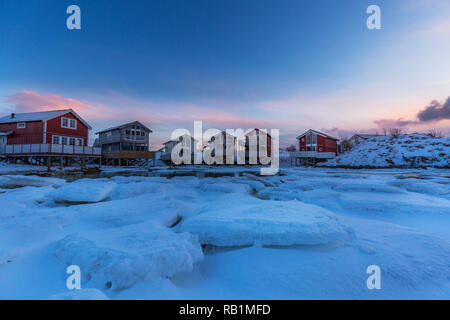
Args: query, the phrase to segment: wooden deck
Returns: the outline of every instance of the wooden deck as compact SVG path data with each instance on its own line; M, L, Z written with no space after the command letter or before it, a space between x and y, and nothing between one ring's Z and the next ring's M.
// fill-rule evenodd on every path
M155 152L153 151L138 151L122 150L120 150L115 151L106 151L102 152L102 157L108 159L145 159L154 158L155 156Z

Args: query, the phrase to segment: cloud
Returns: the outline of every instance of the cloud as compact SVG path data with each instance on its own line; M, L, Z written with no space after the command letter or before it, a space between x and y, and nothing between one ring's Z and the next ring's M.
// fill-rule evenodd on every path
M322 128L320 131L333 137L341 139L341 140L349 138L354 134L357 132L354 130L348 130L335 127L333 128ZM365 131L364 133L369 133Z
M438 101L434 100L423 110L419 112L417 116L419 120L420 121L424 122L429 121L437 121L445 119L450 119L450 98L449 96L444 104L439 103Z
M393 119L385 119L375 120L374 122L378 127L383 128L401 127L412 126L416 126L426 124L432 122L436 122L442 120L446 120L450 119L450 97L448 97L446 101L442 104L436 100L431 101L431 103L422 110L418 112L417 116L417 120L404 120L403 118Z
M20 112L32 112L65 109L73 109L84 116L89 117L93 119L97 119L102 116L113 120L118 113L113 109L101 104L94 104L71 98L64 97L56 94L44 94L31 90L24 89L20 92L5 96L5 102L9 104L9 111Z
M383 128L402 127L404 127L410 125L414 125L418 124L418 121L406 120L402 119L404 118L399 118L397 119L385 119L375 120L374 122L378 127Z
M204 106L192 104L163 102L159 103L146 100L141 100L115 92L105 99L107 104L85 101L54 94L44 94L33 90L23 89L22 91L4 96L4 100L7 104L7 112L32 112L72 108L88 121L93 121L100 125L105 127L115 123L120 123L134 120L138 120L146 124L172 126L176 128L182 126L192 126L195 120L203 121L205 126L212 125L222 129L229 128L273 128L268 121L252 116L242 116L239 111L232 112L223 105L217 105Z

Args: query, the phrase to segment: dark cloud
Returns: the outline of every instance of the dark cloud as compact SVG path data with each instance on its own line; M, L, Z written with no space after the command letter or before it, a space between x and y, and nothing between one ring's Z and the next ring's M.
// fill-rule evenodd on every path
M404 127L411 125L416 125L433 121L437 121L441 120L450 119L450 97L448 97L444 104L442 104L436 100L434 100L427 106L421 111L417 115L417 120L405 120L401 118L395 119L382 119L374 121L377 126L381 128Z
M442 104L435 100L430 103L425 109L419 112L417 116L420 122L435 121L446 119L450 119L450 98L449 96L444 104Z

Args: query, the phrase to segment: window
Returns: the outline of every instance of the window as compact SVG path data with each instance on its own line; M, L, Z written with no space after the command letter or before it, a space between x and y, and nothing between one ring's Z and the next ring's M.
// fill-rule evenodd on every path
M76 145L79 146L83 146L83 139L78 138L76 139L77 143Z
M75 138L69 138L69 144L71 145L75 145Z
M17 129L27 128L26 127L26 123L24 122L20 123L17 123Z
M130 130L126 130L126 134L129 135L130 134Z
M67 143L67 137L61 137L62 142L61 143L61 144L66 145Z
M60 136L54 135L53 134L52 143L55 144L60 144Z
M309 145L313 145L317 144L317 134L313 133L311 133L306 136L306 144Z
M132 135L135 135L135 131L133 130L131 131Z
M106 133L107 138L108 137L112 136L112 132L110 131Z
M145 132L141 132L141 136L145 136Z
M61 120L61 127L63 128L76 129L77 127L77 121L75 119L65 118L67 117L62 117Z

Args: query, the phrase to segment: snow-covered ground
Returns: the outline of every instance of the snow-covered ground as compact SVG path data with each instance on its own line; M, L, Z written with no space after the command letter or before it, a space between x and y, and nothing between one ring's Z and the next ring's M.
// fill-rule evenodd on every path
M345 152L333 159L320 165L332 167L351 167L355 168L360 167L431 167L450 168L450 138L446 137L440 138L424 134L404 134L397 137L390 136L379 136L370 138L357 145L350 151Z
M0 176L0 299L304 299L393 299L450 299L450 170L440 169L417 170L403 169L363 170L282 168L280 176L259 177L236 168L237 176L209 177L181 176L115 176L110 178L84 179L68 182L61 179L16 175ZM77 264L81 270L81 290L67 290L66 285L66 267ZM368 290L366 268L377 264L381 270L381 290ZM229 173L232 168L217 168L216 173Z

